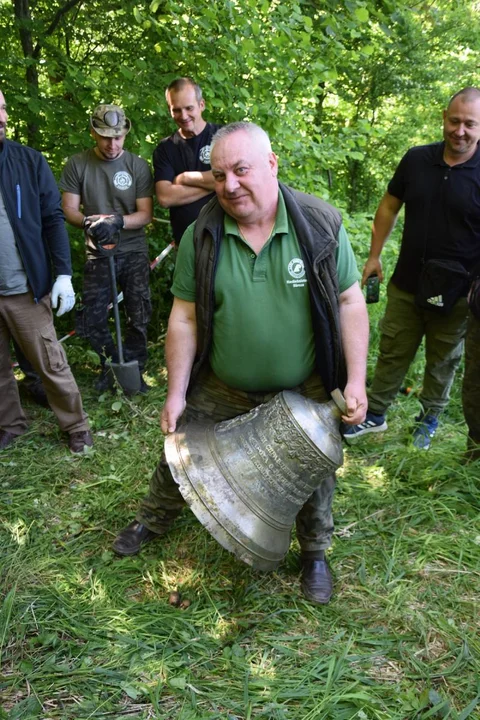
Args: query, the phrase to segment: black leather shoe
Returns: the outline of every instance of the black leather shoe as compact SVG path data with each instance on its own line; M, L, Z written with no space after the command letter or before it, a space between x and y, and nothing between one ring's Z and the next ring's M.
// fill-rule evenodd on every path
M135 520L120 532L115 539L112 546L115 553L121 556L128 556L137 554L143 545L160 537L160 534L150 530L144 525Z
M0 430L0 451L6 448L18 438L21 436L18 434L14 434L8 431Z
M327 604L331 599L333 592L333 582L331 573L326 559L302 558L302 570L301 585L302 591L306 599L315 604Z
M112 386L112 374L109 368L103 367L94 384L95 391L102 393L108 391Z

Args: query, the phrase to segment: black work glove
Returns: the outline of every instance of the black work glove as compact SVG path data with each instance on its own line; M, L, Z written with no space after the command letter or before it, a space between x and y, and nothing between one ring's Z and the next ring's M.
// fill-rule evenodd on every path
M124 227L124 219L122 215L118 214L114 214L100 219L89 225L87 229L88 234L98 243L103 244L107 243L112 238Z

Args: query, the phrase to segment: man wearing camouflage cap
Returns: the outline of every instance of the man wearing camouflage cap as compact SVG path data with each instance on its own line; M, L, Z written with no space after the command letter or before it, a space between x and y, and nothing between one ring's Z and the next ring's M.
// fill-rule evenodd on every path
M125 362L137 360L142 373L147 357L147 326L151 313L149 285L149 262L144 228L152 220L153 204L152 200L153 188L151 173L147 162L124 148L125 137L132 127L121 106L104 104L97 106L90 119L90 132L95 142L95 147L71 157L65 165L59 185L63 192L62 205L67 221L75 227L84 229L87 257L84 272L83 309L77 318L77 333L89 339L92 347L100 356L102 370L94 388L101 392L108 388L109 381L105 365L107 357L118 363L115 344L108 327L108 306L111 300L111 293L107 258L98 251L97 244L118 244L115 259L116 276L123 292L127 319L124 347ZM142 377L141 393L149 389Z

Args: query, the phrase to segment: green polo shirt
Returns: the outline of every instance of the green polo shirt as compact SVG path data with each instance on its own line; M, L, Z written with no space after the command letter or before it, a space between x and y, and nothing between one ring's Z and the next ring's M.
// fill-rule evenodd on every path
M210 364L215 374L229 386L246 391L275 391L293 387L304 381L314 371L315 353L308 284L301 252L293 225L287 213L283 197L280 192L274 229L270 238L257 256L241 235L236 222L225 214L223 241L221 245L215 280L215 304L212 347L210 354ZM185 232L180 243L172 288L173 296L195 303L195 257L193 241L194 229L193 223ZM354 256L343 225L339 231L336 258L340 292L349 288L360 278Z

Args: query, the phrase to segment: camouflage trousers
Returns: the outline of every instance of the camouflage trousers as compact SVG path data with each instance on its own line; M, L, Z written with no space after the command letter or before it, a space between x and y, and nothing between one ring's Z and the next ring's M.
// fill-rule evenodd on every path
M372 384L368 391L369 410L376 414L384 414L395 399L410 365L425 336L425 368L420 401L425 412L438 416L447 405L453 380L463 352L463 340L466 330L468 310L467 302L465 296L459 299L449 314L443 316L432 311L419 309L415 304L414 295L403 291L390 282L387 289L388 299L385 314L380 323L381 334L378 359Z
M468 321L467 332L465 340L465 370L462 389L462 399L464 415L468 428L468 437L467 446L475 455L475 459L480 458L480 321L470 313Z
M207 419L219 422L246 413L255 407L272 399L277 392L252 393L234 389L222 382L209 370L193 389L188 398L184 418L190 420L202 420ZM335 486L335 473L333 472L312 495L299 512L296 521L297 537L303 552L313 554L330 546L334 528L332 513L332 505ZM173 478L163 452L162 457L150 481L149 493L141 503L136 519L154 532L163 533L186 504ZM318 402L325 402L329 399L317 374L312 376L305 383L292 389Z
M142 253L128 253L114 257L117 284L123 292L124 298L123 306L126 314L126 323L123 344L125 362L137 360L141 371L147 360L147 328L151 313L149 282L150 269L148 257ZM76 314L76 329L78 336L88 338L92 347L99 355L103 366L107 358L111 358L114 362L119 362L115 343L109 328L108 317L108 306L112 300L111 288L107 256L87 260L84 267L83 304Z

